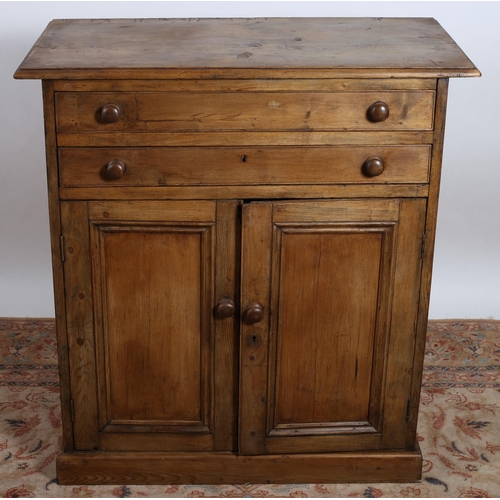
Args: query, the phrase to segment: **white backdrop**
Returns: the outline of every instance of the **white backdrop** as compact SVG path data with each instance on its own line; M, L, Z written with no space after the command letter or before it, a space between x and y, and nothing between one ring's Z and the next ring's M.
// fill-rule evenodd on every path
M450 82L442 184L430 311L431 318L500 318L500 43L500 3L491 2L308 2L0 2L0 309L0 317L50 317L54 316L53 303L45 172L41 90L40 81L14 81L12 74L50 20L55 18L170 17L433 17L437 19L484 74L481 79L455 79Z

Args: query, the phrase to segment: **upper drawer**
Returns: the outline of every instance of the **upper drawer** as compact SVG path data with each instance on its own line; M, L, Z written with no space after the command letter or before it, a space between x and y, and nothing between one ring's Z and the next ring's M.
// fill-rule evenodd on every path
M56 92L57 131L61 133L142 131L157 132L263 130L286 131L363 130L429 130L433 129L434 91L391 91L381 92L372 91L368 92L248 92L207 93L181 92ZM379 112L369 116L373 103L385 103L389 116Z

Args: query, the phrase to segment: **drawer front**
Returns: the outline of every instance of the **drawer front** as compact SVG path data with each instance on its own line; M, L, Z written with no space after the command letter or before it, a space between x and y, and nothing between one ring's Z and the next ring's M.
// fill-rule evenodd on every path
M434 91L401 91L371 92L250 92L204 93L165 92L161 93L133 92L56 92L57 131L61 133L144 131L156 132L264 130L285 131L361 130L377 131L398 130L429 130L433 129ZM371 106L376 103L385 103L389 115L370 114Z
M60 182L61 187L122 186L241 185L298 184L367 183L428 183L430 156L430 146L374 146L346 147L326 147L204 148L200 147L156 148L59 148Z

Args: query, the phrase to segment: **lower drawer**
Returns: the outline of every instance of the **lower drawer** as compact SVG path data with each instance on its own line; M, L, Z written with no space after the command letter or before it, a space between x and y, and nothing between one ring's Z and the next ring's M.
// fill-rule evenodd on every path
M121 186L232 185L300 184L365 183L428 183L431 146L369 146L353 147L343 146L339 147L243 147L221 148L198 147L144 148L59 148L60 187Z

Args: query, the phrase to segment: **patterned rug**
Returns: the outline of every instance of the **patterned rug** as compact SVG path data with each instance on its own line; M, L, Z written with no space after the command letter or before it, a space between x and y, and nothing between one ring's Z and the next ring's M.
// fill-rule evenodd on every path
M299 497L500 497L500 321L434 321L429 323L418 435L424 458L423 480L419 483L403 484L325 484L184 486L60 486L56 483L55 458L60 451L61 429L54 322L50 320L0 320L0 494L4 497Z

